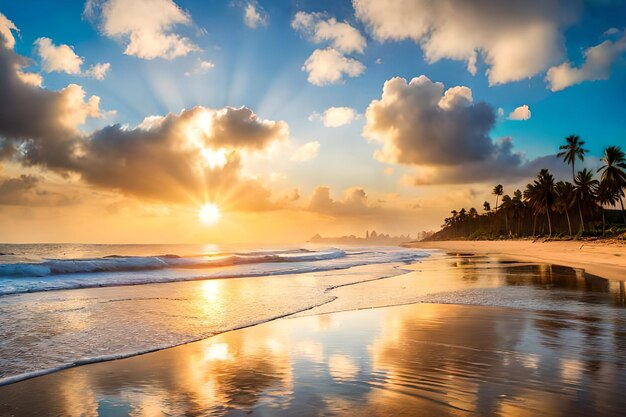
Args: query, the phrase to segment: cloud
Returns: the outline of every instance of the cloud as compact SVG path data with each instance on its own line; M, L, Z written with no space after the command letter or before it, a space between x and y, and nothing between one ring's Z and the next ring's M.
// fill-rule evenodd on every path
M79 85L71 84L58 91L51 91L39 87L41 78L34 74L22 72L24 68L30 64L29 60L6 47L4 42L0 46L0 119L0 137L4 138L0 143L0 154L18 156L34 163L45 157L52 166L65 166L73 153L73 138L79 135L79 127L85 123L88 118L102 117L99 106L100 98L94 95L87 99L85 92Z
M84 89L74 83L59 91L50 91L25 82L18 74L29 61L1 44L0 50L0 124L0 157L27 166L35 166L65 175L71 174L93 186L135 197L179 203L197 202L206 198L234 205L233 210L259 209L271 209L270 193L259 181L242 177L242 154L264 151L275 143L288 141L289 129L285 122L261 119L246 107L213 109L197 107L174 114L147 117L135 128L119 125L108 126L88 134L80 131L79 127L89 117L100 117L99 97L93 96L86 101ZM12 191L18 184L23 189L29 189L33 183L31 179L22 179L19 183L9 182Z
M326 49L316 49L308 59L306 60L302 69L308 73L307 79L310 83L318 86L322 86L343 83L344 81L344 76L355 77L359 76L364 72L365 66L360 62L354 59L346 57L335 49L328 48Z
M84 15L98 23L100 29L105 36L116 39L127 39L127 45L124 53L130 55L149 60L157 58L161 58L170 60L201 49L188 38L172 31L178 25L191 25L191 17L172 0L88 0L85 6Z
M345 191L342 200L334 200L330 194L330 188L326 186L319 186L315 188L308 205L308 210L327 215L334 216L357 216L378 213L381 207L369 205L368 198L366 192L360 187L351 188Z
M83 63L83 59L78 56L70 46L64 44L57 46L53 44L51 39L43 37L45 38L38 38L34 43L36 50L42 61L42 69L46 72L63 72L69 74L81 74L81 66Z
M255 29L259 27L266 27L269 22L269 16L266 11L261 8L256 1L250 1L243 7L244 13L244 24L251 29Z
M322 121L325 127L329 127L334 128L346 125L351 123L356 119L358 115L356 111L352 108L348 107L331 107L326 109L323 114L319 117Z
M345 56L351 53L363 53L366 46L366 40L357 29L344 22L337 22L335 18L324 19L324 15L319 13L308 13L300 11L295 14L291 24L293 29L303 34L311 41L318 44L326 43L330 46L323 49L319 48L314 51L305 62L302 69L308 73L308 81L312 84L320 86L344 83L344 76L357 77L365 71L365 67L359 60Z
M443 84L433 82L424 75L407 82L404 78L395 77L385 82L381 99L372 101L365 112L366 124L363 131L364 137L383 143L383 149L377 153L378 160L411 164L426 164L451 165L473 160L480 161L494 151L494 146L488 134L495 122L495 116L492 108L484 103L472 104L465 88L454 88L444 92Z
M584 60L583 64L579 68L574 67L568 61L549 69L546 78L551 91L559 91L574 85L587 81L605 80L609 78L612 65L616 59L626 51L626 33L619 39L614 41L610 40L606 40L598 45L588 48L583 52Z
M216 66L215 65L212 61L202 60L198 59L197 63L196 64L192 70L190 71L185 72L185 76L200 75L206 74L206 73Z
M103 80L109 72L111 67L111 63L98 63L93 65L87 70L84 73L85 76L99 80Z
M100 80L104 79L111 66L110 63L99 63L91 66L87 71L83 72L81 68L83 64L83 58L79 57L74 51L72 47L64 44L59 45L55 45L50 38L41 37L37 39L34 43L37 53L41 60L42 70L47 73L58 72L75 75L81 75L86 76Z
M290 159L293 161L302 162L308 161L314 159L318 155L320 144L318 141L312 141L307 143L306 143L298 148L296 150L292 155Z
M488 67L486 72L491 85L501 84L528 78L546 70L562 58L564 51L563 29L576 20L580 7L580 1L546 0L512 0L504 2L494 2L490 0L463 1L457 0L391 0L384 2L376 0L353 0L355 14L366 26L374 38L380 41L412 40L420 45L427 61L432 63L445 58L466 62L468 70L474 75L477 71L479 53Z
M62 194L50 191L41 187L42 183L41 178L31 175L22 175L15 178L0 177L0 205L21 206L62 206L71 204L75 201Z
M531 117L531 112L528 106L529 105L523 105L518 107L509 114L508 117L509 120L529 120Z
M312 41L316 43L320 43L329 42L333 48L343 53L363 53L366 46L366 40L357 29L345 22L337 22L335 18L323 19L323 15L318 13L308 13L300 11L294 17L292 21L292 27L306 36Z
M13 49L15 44L15 39L13 35L12 31L18 31L18 30L14 23L1 13L0 14L0 35L4 44L7 49Z
M442 83L433 82L424 75L407 82L404 78L395 77L385 82L381 99L372 101L365 112L366 123L362 132L365 138L382 143L382 147L374 155L377 160L388 164L398 163L413 167L415 176L409 181L414 184L457 183L479 182L501 177L513 178L529 174L533 161L527 160L523 154L515 151L512 139L508 137L493 140L490 136L496 117L494 109L486 103L474 103L471 90L462 86L454 87L445 91Z

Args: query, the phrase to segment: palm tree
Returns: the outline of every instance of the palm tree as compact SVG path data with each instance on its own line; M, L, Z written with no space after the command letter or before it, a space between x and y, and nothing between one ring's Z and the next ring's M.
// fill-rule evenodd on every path
M583 214L584 209L590 209L595 207L595 203L599 182L593 178L593 173L589 170L585 168L576 175L574 182L574 200L578 205L582 231L585 230Z
M498 201L499 197L503 195L503 187L500 183L493 188L492 194L496 196L496 202L494 211L497 212L498 208Z
M564 181L560 181L555 184L555 200L553 208L557 213L565 213L567 220L570 238L573 236L572 231L571 223L569 215L569 210L573 202L573 198L574 188L573 184Z
M508 212L513 206L513 201L511 197L507 194L502 197L501 211L505 212L504 213L505 219L505 227L509 234L509 236L512 234L509 226L508 217Z
M586 149L582 149L585 143L578 135L571 135L565 138L566 144L559 147L560 151L557 153L557 157L561 158L562 156L564 162L572 166L572 177L574 181L575 175L575 163L577 159L584 161L584 155L587 151Z
M528 200L536 214L540 214L544 213L547 215L549 230L549 238L552 234L552 228L550 214L550 207L554 201L554 178L547 169L542 169L533 183L528 185L524 193L524 197Z
M523 199L523 194L518 188L514 193L512 198L513 214L513 219L517 218L516 235L519 235L520 230L520 222L525 206Z
M623 203L624 190L622 189L626 188L626 155L619 146L610 146L605 149L602 160L603 164L596 172L601 173L601 184L608 189L603 192L616 195L620 203L624 222L626 225L626 214Z
M609 183L605 181L601 181L597 193L597 200L600 206L600 209L602 213L602 235L605 236L605 212L604 205L609 205L614 206L620 197L618 193Z

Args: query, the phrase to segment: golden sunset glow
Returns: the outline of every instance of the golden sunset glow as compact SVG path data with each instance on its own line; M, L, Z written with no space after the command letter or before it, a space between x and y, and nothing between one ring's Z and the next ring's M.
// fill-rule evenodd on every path
M201 206L198 212L198 216L201 222L206 225L212 225L216 223L220 220L221 216L221 212L219 208L215 204L211 203L207 203Z

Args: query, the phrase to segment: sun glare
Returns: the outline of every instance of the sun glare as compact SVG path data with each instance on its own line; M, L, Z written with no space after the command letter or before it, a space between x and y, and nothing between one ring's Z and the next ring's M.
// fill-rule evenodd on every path
M217 223L221 217L221 213L219 209L215 204L211 203L207 203L200 207L198 212L198 216L201 222L207 225L211 225Z

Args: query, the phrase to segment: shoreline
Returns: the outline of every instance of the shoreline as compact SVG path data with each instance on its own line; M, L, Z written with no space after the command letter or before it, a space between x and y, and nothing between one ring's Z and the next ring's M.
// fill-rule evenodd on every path
M626 243L614 241L549 241L545 242L525 240L501 240L499 241L428 241L407 243L405 247L420 249L437 249L484 255L506 256L514 260L530 262L539 262L571 267L584 270L586 273L614 281L626 281Z

